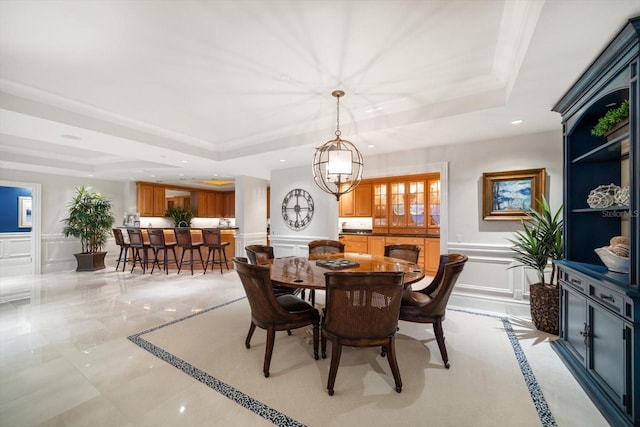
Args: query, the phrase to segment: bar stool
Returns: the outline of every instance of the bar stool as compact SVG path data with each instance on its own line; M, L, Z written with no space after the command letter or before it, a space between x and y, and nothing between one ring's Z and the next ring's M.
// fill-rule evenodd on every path
M124 236L122 230L118 228L111 229L112 230L116 243L120 248L116 270L117 271L121 262L123 263L123 273L125 269L127 261L130 259L127 256L130 245L126 240L125 242ZM124 257L122 256L124 252Z
M173 253L173 261L170 262L177 264L177 258L175 250L176 243L166 241L163 229L148 229L148 233L150 246L153 251L154 256L151 273L152 274L156 266L158 266L160 270L159 257L160 252L163 252L163 263L166 274L168 274L168 265L169 261L168 256L168 252L170 249Z
M205 275L208 264L211 263L213 269L215 265L220 265L221 275L223 272L222 264L224 264L228 271L229 269L226 254L225 247L229 245L229 242L222 242L220 230L216 228L207 228L202 230L203 234L204 246L208 248L207 258L205 264ZM216 252L218 255L218 260L216 260ZM211 256L211 261L208 260Z
M132 273L138 261L139 261L142 268L143 275L145 273L148 257L148 251L149 245L145 244L142 233L141 229L137 228L133 229L129 228L127 230L129 237L129 243L132 250L134 254L133 259L133 265L131 271Z
M190 253L190 257L189 262L191 273L193 276L194 253L194 249L198 253L203 270L205 269L204 260L203 262L201 251L200 253L201 242L194 243L192 240L191 232L190 228L174 228L177 244L178 247L182 248L182 252L179 264L178 265L178 274L180 273L184 260L184 256L187 249Z

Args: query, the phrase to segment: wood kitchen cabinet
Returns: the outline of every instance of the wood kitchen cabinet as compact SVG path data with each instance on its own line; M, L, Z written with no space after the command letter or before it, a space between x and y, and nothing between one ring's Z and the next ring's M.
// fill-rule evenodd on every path
M339 203L339 217L371 217L372 213L372 185L369 183L361 182L354 190L341 196Z
M137 183L136 187L137 189L137 210L142 217L164 217L166 208L165 203L165 187L148 183Z
M220 216L227 218L235 218L235 191L229 191L227 192L222 192L223 202L223 209Z
M342 235L339 240L345 244L345 252L368 253L368 236L364 235Z
M368 253L373 255L384 256L384 249L386 242L385 236L368 236L368 248L369 252Z

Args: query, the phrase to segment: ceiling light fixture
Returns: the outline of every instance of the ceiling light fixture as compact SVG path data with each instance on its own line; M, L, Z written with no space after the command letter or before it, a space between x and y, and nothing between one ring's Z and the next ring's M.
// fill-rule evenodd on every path
M336 123L335 139L328 141L316 150L313 161L313 174L316 184L324 191L335 196L338 201L341 195L345 194L355 189L362 179L363 166L363 159L361 154L355 146L349 141L340 139L341 132L339 126L339 100L345 93L341 90L334 90L331 95L337 98L337 118Z
M522 119L519 119L512 121L511 124L514 125L522 124L523 122L523 120Z

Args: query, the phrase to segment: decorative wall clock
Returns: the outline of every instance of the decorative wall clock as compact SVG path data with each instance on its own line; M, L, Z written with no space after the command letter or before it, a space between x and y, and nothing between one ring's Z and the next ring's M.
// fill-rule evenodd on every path
M301 230L306 228L311 221L314 211L314 203L310 194L306 191L302 189L293 189L284 198L282 204L282 215L286 225L293 230Z

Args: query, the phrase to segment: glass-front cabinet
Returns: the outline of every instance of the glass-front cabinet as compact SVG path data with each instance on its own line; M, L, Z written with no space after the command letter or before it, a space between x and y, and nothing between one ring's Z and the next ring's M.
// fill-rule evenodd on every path
M373 201L374 205L373 214L373 226L374 230L382 228L385 232L389 226L388 215L388 183L373 183Z
M427 180L427 185L429 194L428 197L428 213L427 226L430 234L439 233L440 225L440 178L432 178Z

